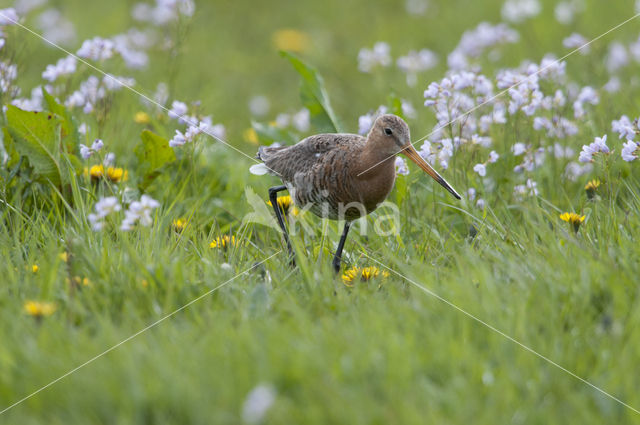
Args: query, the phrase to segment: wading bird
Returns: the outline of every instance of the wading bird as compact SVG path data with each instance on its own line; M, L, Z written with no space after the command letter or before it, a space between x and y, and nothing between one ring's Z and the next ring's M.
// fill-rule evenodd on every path
M287 189L298 208L306 208L318 216L338 220L345 220L344 229L332 262L335 271L339 272L343 248L352 221L372 212L384 201L392 189L396 178L395 157L398 153L404 154L459 200L460 195L421 157L411 144L409 127L400 117L388 114L378 117L366 138L355 134L321 134L308 137L294 145L278 147L260 147L257 156L263 163L251 167L250 172L260 175L268 173L280 177L284 185L269 188L269 197L292 258L293 253L282 213L277 202L277 192Z

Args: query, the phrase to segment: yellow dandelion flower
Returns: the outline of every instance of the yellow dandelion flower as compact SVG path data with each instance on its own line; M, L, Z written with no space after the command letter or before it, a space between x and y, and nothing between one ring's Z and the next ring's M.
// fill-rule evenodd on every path
M149 284L147 280L146 279L142 279L141 283L142 287L147 288Z
M275 31L272 35L272 41L275 47L279 50L284 50L296 52L305 52L309 48L311 39L307 33L296 29L283 29Z
M34 273L34 274L38 272L39 268L40 267L36 264L33 264L31 267L32 273Z
M374 266L369 266L362 268L356 267L346 270L342 277L343 283L347 286L352 287L355 281L359 278L361 282L365 282L379 277L383 278L387 278L389 275L389 273Z
M236 236L223 235L222 236L216 237L210 244L210 248L219 248L226 249L231 246L235 246L237 245L237 241L235 237Z
M252 128L246 128L248 129L244 130L243 135L244 140L245 140L250 143L256 145L259 143L259 140L257 132Z
M278 205L284 213L284 215L287 215L293 204L293 201L290 195L285 195L287 196L282 196L277 198L277 201ZM271 200L266 203L270 206L272 206Z
M594 179L590 181L585 185L585 190L589 199L592 199L595 195L598 189L601 184L600 180L596 179Z
M59 256L60 260L66 263L68 262L70 256L69 255L67 252L63 252L59 254Z
M122 168L118 167L108 167L106 170L106 178L112 182L116 183L128 180L128 171ZM104 166L100 164L101 165L94 165L89 168L85 167L84 172L84 176L90 176L91 180L95 182L100 181L105 175L105 170Z
M572 213L566 212L562 214L560 214L559 218L563 221L570 223L573 227L574 231L576 232L579 230L580 226L584 221L585 219L585 215L581 216L575 213Z
M188 222L185 218L177 218L172 221L171 226L174 231L179 233L183 231L186 227Z
M116 167L108 167L107 170L107 178L111 181L115 183L128 180L128 171L123 169L124 168Z
M149 114L143 111L138 111L134 116L134 122L140 124L147 124L150 122L150 118Z
M54 303L47 302L31 301L27 301L24 306L24 311L29 315L34 317L39 318L51 315L57 309Z

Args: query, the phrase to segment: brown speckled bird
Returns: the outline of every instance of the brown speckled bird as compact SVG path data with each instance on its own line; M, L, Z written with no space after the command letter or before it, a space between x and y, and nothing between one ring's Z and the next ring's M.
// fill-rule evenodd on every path
M271 147L259 147L257 158L265 163L250 167L253 174L272 174L281 178L284 185L269 188L269 197L289 250L293 254L282 213L277 202L277 192L288 189L296 205L322 217L347 220L332 263L337 273L340 269L342 251L352 221L375 210L387 197L394 185L396 175L395 156L399 153L404 154L458 199L460 195L421 157L411 144L409 127L399 116L388 114L378 117L366 138L355 134L321 134L308 137L293 146Z

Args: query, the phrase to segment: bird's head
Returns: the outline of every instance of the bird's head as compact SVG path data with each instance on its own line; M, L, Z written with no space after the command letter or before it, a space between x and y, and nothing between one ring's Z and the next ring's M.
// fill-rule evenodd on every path
M460 195L420 156L411 143L410 132L408 125L403 119L395 115L389 114L384 114L377 118L368 136L369 141L375 140L378 149L386 156L391 157L401 153L405 155L453 195L458 199L461 199Z

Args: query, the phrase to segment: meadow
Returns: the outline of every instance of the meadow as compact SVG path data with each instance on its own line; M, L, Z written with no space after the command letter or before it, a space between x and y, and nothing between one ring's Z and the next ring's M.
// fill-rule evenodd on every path
M640 114L640 15L640 5L631 0L518 0L238 1L163 0L92 2L73 0L1 0L0 9L0 257L0 424L214 423L219 424L640 423L640 260L640 131L636 119ZM419 152L464 196L459 202L411 163L397 161L398 176L387 206L371 214L347 239L342 272L335 276L330 264L342 226L286 206L297 262L292 268L280 233L273 225L267 192L279 179L249 173L258 145L290 144L319 132L366 133L376 115L387 111L406 119Z

